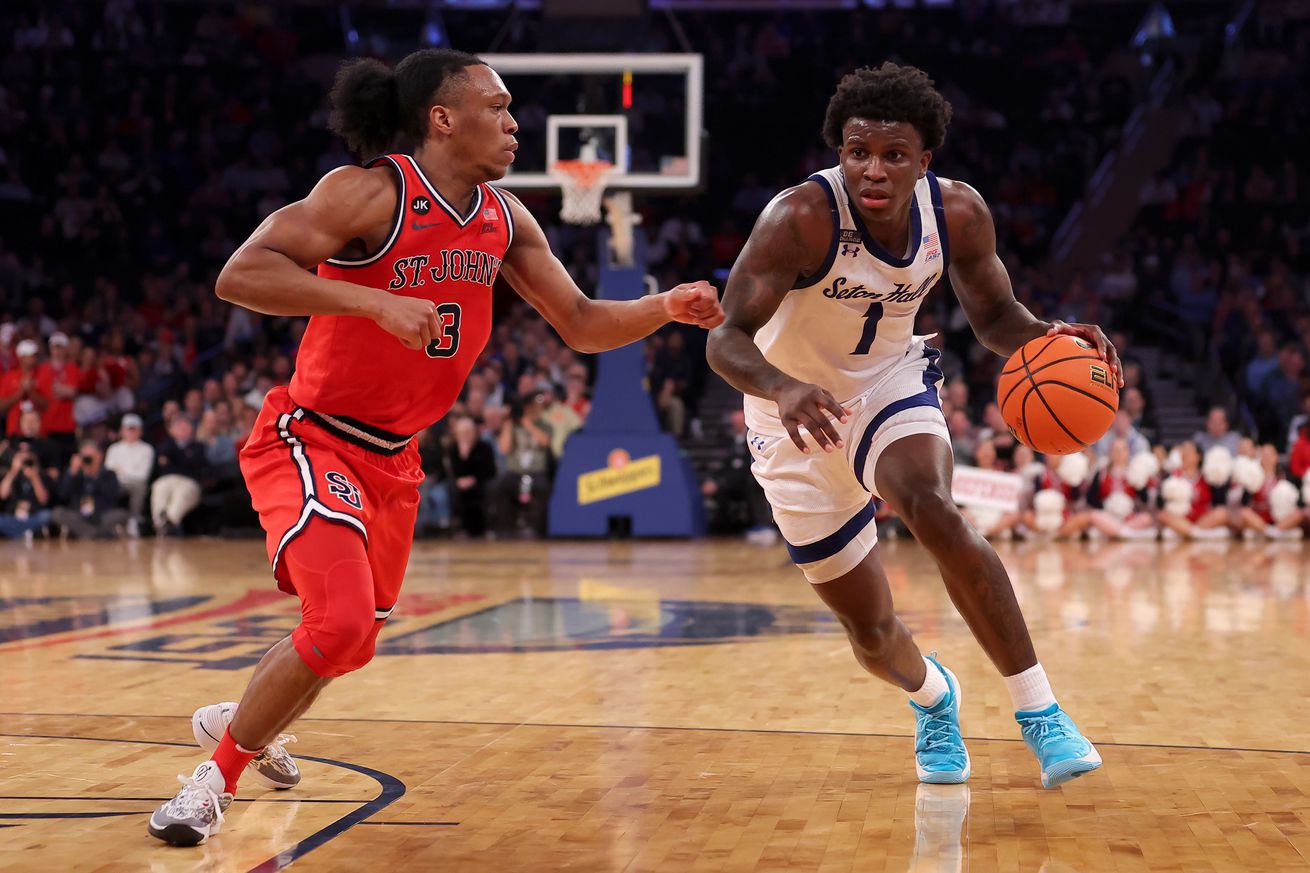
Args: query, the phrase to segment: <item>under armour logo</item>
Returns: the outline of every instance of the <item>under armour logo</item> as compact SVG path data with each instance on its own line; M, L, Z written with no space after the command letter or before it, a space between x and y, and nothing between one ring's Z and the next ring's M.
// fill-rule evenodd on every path
M840 255L845 256L856 257L860 251L858 245L842 244L840 252Z

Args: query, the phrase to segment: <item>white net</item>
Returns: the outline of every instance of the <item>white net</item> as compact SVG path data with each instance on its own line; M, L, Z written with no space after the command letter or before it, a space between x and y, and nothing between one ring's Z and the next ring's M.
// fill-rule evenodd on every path
M559 183L562 195L561 219L569 224L584 225L599 223L601 217L601 208L606 180L615 168L611 162L600 160L559 160L550 170L551 174Z

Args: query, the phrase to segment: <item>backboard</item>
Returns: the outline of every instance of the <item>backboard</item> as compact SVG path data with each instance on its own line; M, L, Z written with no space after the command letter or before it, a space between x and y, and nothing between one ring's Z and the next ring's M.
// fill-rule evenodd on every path
M514 99L511 109L519 124L520 147L510 173L496 184L512 190L559 189L559 181L548 172L555 160L603 159L616 166L606 183L608 189L642 191L696 189L701 182L703 115L703 58L697 54L546 54L487 54L480 57L502 76Z

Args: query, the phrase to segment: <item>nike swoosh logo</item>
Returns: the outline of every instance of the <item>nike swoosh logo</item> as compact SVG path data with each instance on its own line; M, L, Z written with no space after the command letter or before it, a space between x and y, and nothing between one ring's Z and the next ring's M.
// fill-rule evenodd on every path
M438 226L439 222L434 222L426 224L420 224L417 220L413 220L411 225L412 229L416 231L430 228Z

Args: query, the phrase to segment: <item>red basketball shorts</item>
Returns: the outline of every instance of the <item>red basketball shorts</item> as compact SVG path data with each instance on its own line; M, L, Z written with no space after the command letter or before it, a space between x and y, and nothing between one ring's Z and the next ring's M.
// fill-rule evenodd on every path
M396 603L408 563L419 501L418 486L423 477L414 439L392 456L349 441L309 411L296 406L283 385L268 393L250 438L240 454L240 466L266 535L267 552L280 590L303 597L315 595L298 591L282 557L287 548L315 517L340 526L342 536L362 536L372 574L377 619L386 619ZM345 425L358 435L359 429Z

